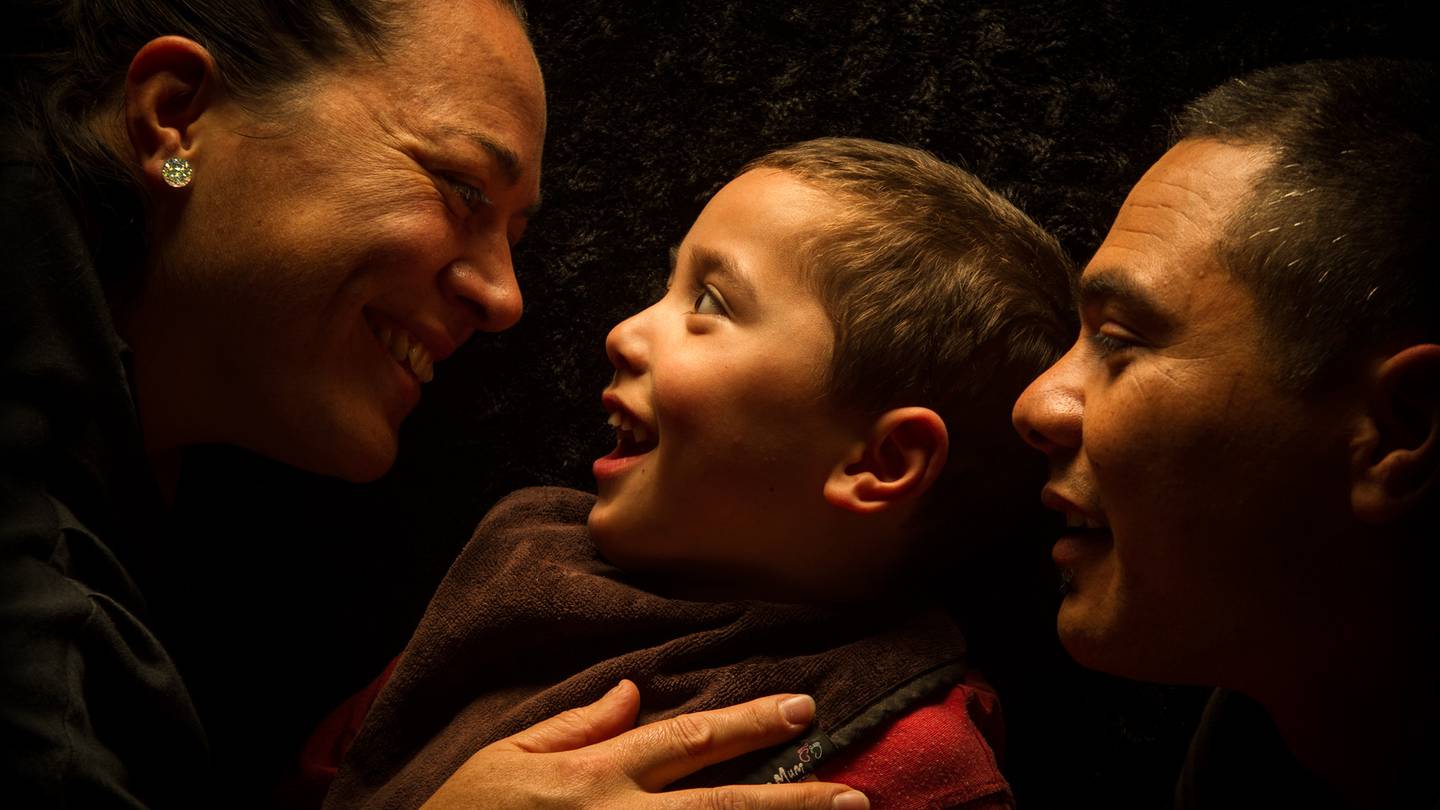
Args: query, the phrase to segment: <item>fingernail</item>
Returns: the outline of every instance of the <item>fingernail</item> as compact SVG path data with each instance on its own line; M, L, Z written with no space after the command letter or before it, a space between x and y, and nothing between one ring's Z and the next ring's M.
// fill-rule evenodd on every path
M870 806L868 799L863 793L854 790L836 795L832 801L832 810L869 810Z
M808 725L814 717L815 707L814 699L803 694L786 699L780 705L780 710L783 718L792 725L801 726Z

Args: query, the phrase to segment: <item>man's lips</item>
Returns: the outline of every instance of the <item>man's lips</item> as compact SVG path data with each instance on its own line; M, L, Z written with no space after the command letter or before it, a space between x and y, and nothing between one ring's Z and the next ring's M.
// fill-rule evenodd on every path
M1098 510L1083 509L1057 489L1047 486L1042 493L1042 502L1045 507L1063 514L1066 521L1065 529L1052 548L1052 558L1056 565L1064 569L1071 569L1085 558L1108 550L1113 540L1109 525Z

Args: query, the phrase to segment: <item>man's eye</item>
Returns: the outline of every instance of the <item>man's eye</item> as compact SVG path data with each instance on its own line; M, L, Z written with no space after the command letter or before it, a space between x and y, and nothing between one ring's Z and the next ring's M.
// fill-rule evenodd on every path
M1103 331L1096 331L1088 337L1097 355L1102 359L1135 346L1136 343L1114 334Z
M723 302L712 287L706 286L699 293L693 304L692 314L713 315L727 316Z
M491 201L481 189L459 180L452 178L446 178L446 181L469 210L473 211L483 206L492 205Z

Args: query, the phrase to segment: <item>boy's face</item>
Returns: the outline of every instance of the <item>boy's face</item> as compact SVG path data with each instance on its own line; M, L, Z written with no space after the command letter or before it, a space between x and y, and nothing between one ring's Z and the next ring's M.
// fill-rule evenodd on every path
M795 570L843 563L821 547L831 507L822 497L824 481L858 440L859 430L830 406L822 388L833 348L832 326L819 300L801 278L800 237L837 212L836 201L784 172L758 169L738 177L714 196L679 247L665 297L612 329L605 348L617 372L602 399L621 435L615 451L593 464L599 496L588 522L599 549L611 561L630 570L652 571L780 597L810 598L791 587Z

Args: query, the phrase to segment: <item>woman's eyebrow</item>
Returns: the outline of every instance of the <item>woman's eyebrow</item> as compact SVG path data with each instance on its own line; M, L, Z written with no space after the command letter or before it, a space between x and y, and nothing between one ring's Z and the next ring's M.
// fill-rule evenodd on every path
M447 136L459 138L477 147L491 157L495 162L503 179L511 186L518 184L522 174L522 162L517 153L494 138L480 131L455 125L444 125L440 131ZM538 197L520 213L521 217L528 220L534 217L540 209L542 200Z
M443 133L449 136L461 138L485 152L495 161L504 179L511 185L518 183L522 173L521 160L516 152L485 133L469 128L452 125L446 125L441 128Z

